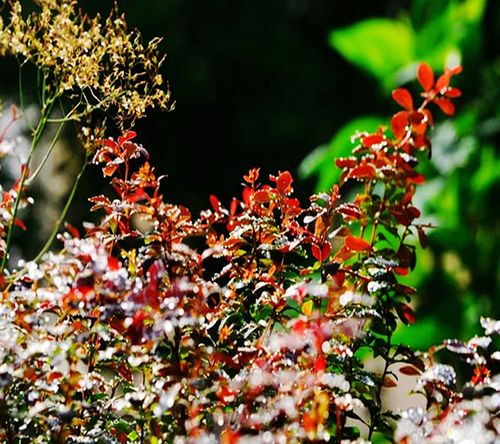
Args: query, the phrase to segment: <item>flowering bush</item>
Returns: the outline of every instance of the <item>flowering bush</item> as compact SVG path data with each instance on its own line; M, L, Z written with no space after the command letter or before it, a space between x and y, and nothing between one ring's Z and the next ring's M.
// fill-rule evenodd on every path
M457 441L467 433L492 443L498 431L499 380L492 373L499 358L491 337L500 331L498 321L482 319L485 335L467 342L449 341L423 355L391 340L399 320L407 325L416 321L410 303L415 290L400 281L415 266L414 234L425 247L427 225L418 224L419 210L411 203L416 189L425 179L416 169L420 158L431 152L427 133L433 122L432 104L451 116L460 91L449 84L461 67L450 69L436 79L428 64L418 66L423 101L418 106L407 88L396 89L392 96L403 109L392 117L389 130L382 126L374 133L359 133L352 156L335 161L343 171L340 185L303 203L293 197L293 178L287 170L263 180L257 167L244 176L243 194L226 205L210 195L211 208L193 218L187 208L166 202L146 150L135 141L137 134L129 129L117 138L96 138L88 160L99 166L112 187L109 194L91 197L92 209L102 215L99 223L79 229L71 226L59 237L64 247L58 252L44 252L34 261L21 263L18 270L8 271L10 241L15 225L24 225L16 215L26 197L30 169L25 165L19 182L3 193L2 230L4 263L0 312L0 438L7 443L112 443L145 442L207 443L360 441L382 435L400 442L440 441L444 437ZM46 47L33 43L45 41L46 15L61 13L64 25L81 17L74 1L39 1L42 10L24 22L14 1L11 25L2 32L12 38L6 49L35 63L46 78L41 87L73 99L76 90L99 97L102 91L94 83L76 84L47 61ZM400 374L419 376L416 390L426 395L427 409L411 409L399 415L383 405L382 393L397 386ZM434 362L435 354L444 348L465 357L474 370L462 393L455 386L456 372L448 365ZM73 33L76 42L68 48L80 57L88 26L98 34L102 28L87 17ZM111 73L130 60L103 53ZM382 359L381 371L371 371L365 362L367 357ZM135 77L120 86L120 101L129 96ZM139 47L137 56L148 73L149 53ZM135 121L125 112L115 111L120 123ZM105 95L95 103L95 109L106 109ZM40 117L50 124L51 109ZM139 106L135 118L143 116L145 108ZM154 105L156 99L146 98L145 106ZM122 23L111 22L125 33ZM353 191L352 200L341 197Z

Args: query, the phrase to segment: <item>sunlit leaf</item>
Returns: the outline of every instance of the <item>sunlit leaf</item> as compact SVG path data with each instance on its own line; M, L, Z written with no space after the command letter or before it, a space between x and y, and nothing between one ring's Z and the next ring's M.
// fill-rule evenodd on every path
M330 33L329 40L330 45L338 51L347 59L379 79L380 83L389 87L393 85L394 73L403 67L412 62L414 51L414 34L412 28L404 22L382 18L371 18L354 24L346 28L335 30Z

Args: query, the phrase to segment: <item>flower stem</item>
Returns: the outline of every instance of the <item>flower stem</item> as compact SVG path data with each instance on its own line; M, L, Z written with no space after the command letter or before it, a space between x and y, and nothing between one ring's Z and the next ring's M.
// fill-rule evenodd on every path
M44 245L33 261L38 262L41 258L49 249L59 230L61 225L64 221L76 193L79 183L88 164L86 157L85 160L74 182L73 186L63 209L53 229Z

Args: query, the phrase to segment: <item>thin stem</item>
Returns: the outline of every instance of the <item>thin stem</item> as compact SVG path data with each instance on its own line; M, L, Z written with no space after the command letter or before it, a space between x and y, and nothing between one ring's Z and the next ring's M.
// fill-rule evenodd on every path
M24 98L24 94L22 76L22 64L20 64L19 69L18 84L19 82L19 98L21 110L25 120L29 128L33 131L34 131L33 125L32 124L29 120L25 111Z
M38 262L41 258L49 249L59 230L61 225L64 221L75 195L81 178L88 164L86 158L76 178L70 193L63 209L49 237L44 245L33 261Z
M33 154L40 140L47 122L48 116L50 115L54 101L50 100L46 106L42 108L42 116L34 133L28 158L22 172L12 213L12 217L9 224L4 255L0 267L0 273L4 273L3 272L8 263L13 233L19 207L22 197L23 188L28 177L29 171L29 164Z
M371 419L368 437L369 442L371 440L372 436L381 415L382 406L381 395L385 378L388 372L388 369L392 362L391 361L390 356L392 332L387 333L387 342L386 353L383 357L385 362L380 384L379 384L376 395L377 406L377 410L375 415Z
M47 151L39 165L35 171L26 181L26 186L29 186L35 179L43 168L46 162L50 156L55 146L64 125L65 121L63 120L60 125Z

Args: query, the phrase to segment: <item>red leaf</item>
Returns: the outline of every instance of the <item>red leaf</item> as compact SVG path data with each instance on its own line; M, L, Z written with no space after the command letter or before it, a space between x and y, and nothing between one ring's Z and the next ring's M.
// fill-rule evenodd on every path
M407 178L407 182L409 183L413 183L419 185L425 183L425 176L421 174L413 173L415 174L411 175Z
M325 371L327 365L326 358L322 355L315 360L314 365L314 369L316 372Z
M15 220L15 225L19 227L23 230L26 231L27 229L27 227L21 219L17 218Z
M244 203L247 207L250 205L250 196L251 196L253 192L251 188L249 187L245 187L243 190L242 194L242 198Z
M146 192L142 188L138 188L138 189L131 193L127 195L126 200L133 203L143 200L147 199L148 196Z
M216 395L219 399L224 405L228 404L234 400L237 393L236 391L230 389L230 388L226 386L222 386L217 390Z
M239 203L238 199L237 199L233 197L233 198L230 205L230 215L233 216L236 214L237 208Z
M216 196L212 194L209 196L209 200L211 205L214 210L214 211L219 212L220 208L220 202Z
M370 243L363 239L358 237L351 236L347 236L345 239L345 244L349 250L354 251L366 251L371 249L371 247Z
M60 372L55 371L49 374L47 379L49 383L52 383L54 380L59 379L63 377L63 374Z
M407 89L403 88L398 88L392 91L392 96L395 101L404 108L410 111L413 110L413 101L412 97L410 93Z
M412 112L409 116L409 120L411 124L413 131L418 134L421 135L425 134L427 127L428 121L427 123L427 118L425 114L421 112Z
M116 163L112 163L110 162L102 169L105 176L112 176L118 167L118 164Z
M244 180L248 183L253 184L258 180L260 168L254 168L249 170L248 174L243 176Z
M335 289L340 289L342 286L344 282L345 278L345 274L343 271L339 271L333 275L333 281L336 283L334 284L338 287Z
M391 120L391 128L394 135L396 139L401 139L405 136L406 132L406 128L408 124L408 113L405 111L400 111L393 116Z
M440 76L437 81L435 86L435 90L439 93L444 93L446 88L448 88L450 80L450 76L449 72L446 72L446 73Z
M322 259L321 256L322 255L321 250L316 244L313 244L311 247L311 252L315 259L321 262Z
M118 144L121 145L126 142L133 139L137 136L137 133L134 131L126 131L122 136L118 137Z
M417 231L420 244L424 250L428 245L428 238L426 234L421 226L417 226Z
M66 222L65 225L66 230L70 233L72 237L78 239L80 238L80 234L77 228L70 224Z
M447 72L450 76L456 75L461 73L463 69L461 65L457 65L456 67L452 68L446 68L446 74Z
M121 268L121 265L119 261L115 257L109 256L107 262L108 266L110 270L115 271Z
M292 191L291 184L293 181L293 179L289 171L285 171L279 175L276 181L278 191L283 194L288 194Z
M354 204L346 203L347 204L342 204L337 207L336 211L341 214L345 218L359 219L360 217L360 212L359 208L355 205Z
M403 374L412 376L419 375L422 373L421 371L412 365L407 365L400 368L399 367L399 372Z
M413 324L417 321L416 320L415 314L412 308L407 304L403 304L401 307L402 311L402 314L404 318L408 324Z
M301 335L303 335L306 330L308 326L307 322L301 319L297 319L293 325L293 331L298 334Z
M449 87L444 95L447 97L452 98L456 98L461 96L462 94L461 90L457 88L453 87Z
M379 144L386 141L386 137L380 134L372 134L361 138L361 142L364 146L369 147L373 146L374 145Z
M454 115L455 111L455 107L453 103L448 99L444 98L436 98L435 100L434 98L434 103L441 109L444 114L449 115L449 116Z
M362 179L376 179L377 175L376 170L373 166L369 164L364 164L366 165L360 165L354 168L349 172L347 177L349 178Z
M427 92L431 90L434 84L434 74L432 68L428 64L424 62L419 65L417 73L417 77L425 92Z
M353 157L349 157L351 158L339 158L335 160L335 163L337 167L342 168L351 168L357 165L358 164L358 160Z
M270 200L270 196L268 191L262 190L258 190L260 191L255 192L253 196L255 202L263 204L264 203L268 203Z
M330 243L326 242L323 246L321 252L321 260L324 261L328 258L329 255L331 250L331 246Z

